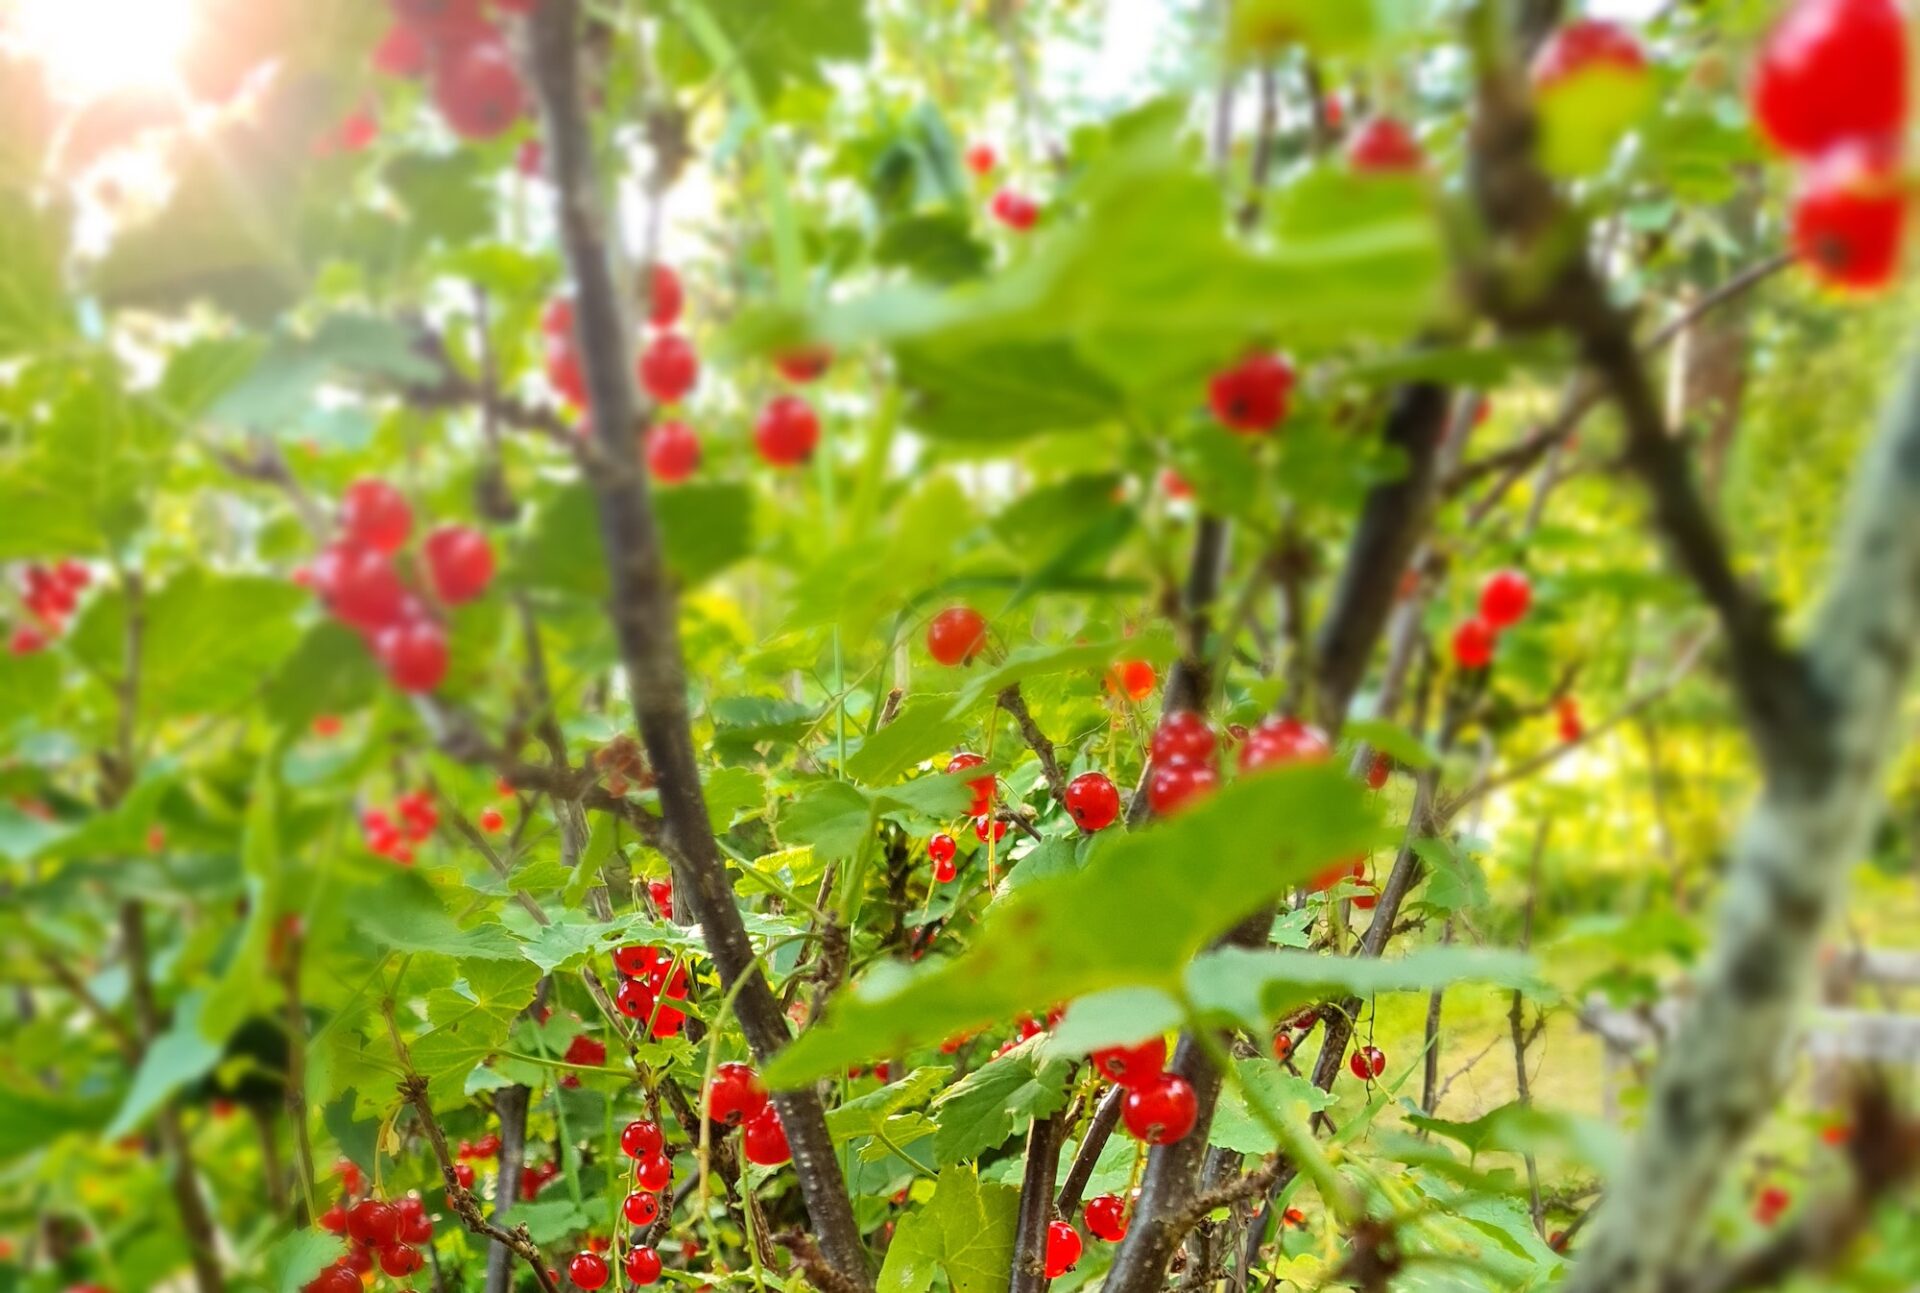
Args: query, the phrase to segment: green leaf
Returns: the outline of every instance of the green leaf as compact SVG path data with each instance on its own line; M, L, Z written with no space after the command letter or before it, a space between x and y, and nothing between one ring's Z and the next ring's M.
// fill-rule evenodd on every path
M339 1237L315 1228L298 1230L282 1238L268 1251L266 1264L269 1282L277 1293L300 1293L323 1270L345 1254L345 1246Z
M1375 0L1241 0L1232 9L1228 40L1235 54L1243 58L1270 55L1295 43L1304 44L1320 56L1353 54L1365 51L1376 37L1378 22L1375 12Z
M569 1199L534 1202L517 1201L500 1218L506 1226L525 1225L534 1243L550 1245L588 1228L594 1223L594 1215Z
M990 249L973 235L970 217L954 213L912 214L885 224L874 247L874 262L883 268L901 269L929 283L946 284L978 277L990 265Z
M765 1077L774 1086L789 1086L888 1054L897 1054L1009 1019L1020 1012L1108 988L1142 985L1177 991L1185 964L1216 935L1329 863L1367 848L1377 830L1367 796L1338 769L1318 766L1283 769L1240 780L1172 820L1112 842L1084 869L1023 887L991 907L971 948L950 962L909 971L874 971L835 1001L825 1021L798 1038L769 1064Z
M940 1173L932 1199L900 1221L879 1276L878 1293L923 1293L943 1271L954 1293L1003 1293L1010 1277L1019 1192L1011 1187L982 1184L972 1167L950 1167Z
M1072 1002L1058 1025L1049 1031L1048 1053L1075 1057L1108 1046L1134 1044L1150 1036L1168 1031L1180 1023L1184 1013L1177 999L1161 989L1148 987L1125 987L1087 994Z
M1532 959L1524 953L1457 947L1422 948L1398 959L1317 954L1290 949L1256 950L1226 947L1201 957L1188 968L1186 982L1190 999L1200 1013L1260 1031L1285 1009L1338 992L1365 997L1395 991L1428 991L1463 982L1481 982L1530 991L1541 990Z
M901 1080L843 1103L827 1114L828 1129L836 1142L873 1134L884 1127L893 1116L927 1101L952 1071L948 1066L924 1066L915 1069Z
M66 1135L97 1136L114 1115L115 1102L110 1098L77 1099L66 1094L49 1092L35 1081L30 1085L15 1085L11 1080L0 1080L0 1163L39 1150Z
M1280 1147L1275 1137L1248 1105L1249 1090L1265 1109L1277 1111L1284 1120L1296 1126L1306 1125L1311 1114L1334 1104L1334 1097L1271 1059L1253 1057L1236 1059L1235 1068L1238 1080L1224 1085L1209 1136L1209 1144L1248 1154L1270 1154Z
M1066 1087L1073 1065L1066 1059L1044 1057L1041 1045L1029 1041L973 1072L933 1100L930 1110L939 1126L934 1148L940 1166L971 1160L1000 1145L1036 1117L1043 1118L1066 1106Z
M719 28L733 57L739 58L755 92L766 107L772 108L790 83L822 84L824 75L823 63L861 61L870 55L872 40L866 5L860 0L787 0L772 9L754 0L685 0L684 8L697 8ZM683 85L729 69L717 55L677 26L670 25L663 31L661 56L671 76Z
M1145 660L1160 666L1177 656L1177 648L1169 631L1158 628L1130 637L1065 647L1033 646L1014 651L1000 665L973 678L953 701L951 713L957 717L967 713L985 697L994 696L1011 684L1033 678L1077 671L1102 676L1115 664L1127 660Z
M184 996L176 1006L171 1026L148 1046L131 1086L105 1135L109 1140L125 1136L135 1131L156 1108L182 1087L207 1075L220 1062L221 1041L207 1039L201 1027L200 1013L204 998L197 991Z
M1388 755L1403 766L1417 770L1435 766L1435 756L1420 739L1399 725L1382 720L1358 720L1348 722L1343 731L1343 737L1366 744Z
M314 624L284 660L267 684L264 701L267 714L283 728L294 732L303 731L321 714L345 715L371 703L382 680L372 655L354 631L331 619Z
M943 693L915 693L904 702L892 722L872 733L847 760L845 772L870 787L889 784L913 766L957 745L970 729L969 721L952 715L953 696Z
M72 322L60 275L67 233L53 210L34 205L23 189L0 183L0 264L6 265L7 287L0 295L0 361L51 347L72 331Z
M656 490L652 499L668 569L685 586L704 582L753 551L753 493L743 484L728 482L702 482ZM533 588L597 600L609 596L595 497L585 484L574 484L556 491L540 504L527 539L512 561L513 578Z
M426 879L412 871L397 871L357 895L356 932L380 947L403 952L434 953L463 958L517 959L524 954L521 946L506 929L494 923L478 923L463 928L449 912L440 895Z
M334 314L324 319L308 335L282 335L259 356L246 376L226 389L207 414L213 422L293 439L326 429L325 410L317 397L321 385L353 378L378 378L397 383L429 384L441 376L437 365L415 351L416 334L393 320L362 314Z
M435 990L427 998L428 1016L434 1028L409 1047L414 1068L429 1079L429 1095L436 1107L449 1107L466 1101L465 1084L470 1073L507 1040L514 1019L533 999L542 971L528 962L465 961L461 964L462 980L453 987Z
M762 776L748 769L726 767L710 771L703 777L702 788L712 828L719 834L731 826L736 816L749 810L763 810L766 800L766 783Z

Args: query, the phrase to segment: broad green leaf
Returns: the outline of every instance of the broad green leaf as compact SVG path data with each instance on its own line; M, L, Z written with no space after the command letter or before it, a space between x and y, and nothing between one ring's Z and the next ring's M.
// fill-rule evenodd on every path
M1042 1046L1029 1041L971 1073L935 1098L929 1109L939 1126L934 1145L938 1162L943 1167L977 1158L981 1153L998 1147L1035 1117L1043 1118L1065 1107L1067 1097L1066 1086L1073 1067L1069 1060L1044 1058Z
M396 951L437 953L455 957L515 960L524 954L521 945L507 930L496 924L482 922L464 926L455 920L439 893L422 876L410 871L397 871L357 895L356 933L378 946Z
M1132 1044L1176 1027L1184 1016L1178 1000L1161 989L1149 987L1125 987L1087 994L1072 1002L1058 1025L1049 1031L1047 1049L1051 1055L1076 1056L1109 1046Z
M65 1135L98 1135L114 1116L116 1102L110 1097L80 1098L70 1093L50 1092L35 1081L30 1085L16 1085L11 1081L0 1082L0 1162L6 1162L45 1147Z
M0 182L0 264L6 265L6 289L0 292L0 361L51 346L73 330L71 313L64 296L60 270L67 234L54 210L41 208L30 201L25 190Z
M326 317L309 334L279 336L242 379L225 389L207 415L217 423L284 437L306 436L325 426L317 393L323 384L345 380L376 378L395 383L429 384L441 377L438 367L415 350L416 334L394 321L365 314L337 314Z
M1364 997L1384 992L1427 991L1464 982L1479 982L1532 991L1541 989L1531 958L1524 953L1457 947L1425 948L1396 959L1318 954L1290 949L1255 950L1229 947L1200 956L1186 971L1188 996L1200 1013L1257 1031L1265 1029L1277 1014L1293 1006L1340 992Z
M465 961L461 964L462 979L455 987L436 990L427 997L428 1016L434 1028L409 1047L415 1070L429 1078L429 1094L437 1108L464 1101L467 1076L508 1038L514 1018L532 1001L542 972L528 962Z
M874 732L848 757L845 772L864 784L878 786L888 785L916 764L955 747L970 730L969 722L952 714L953 696L943 693L915 693L904 702L892 722Z
M827 1114L828 1128L836 1142L874 1134L875 1130L883 1128L891 1117L924 1103L936 1092L952 1069L945 1066L924 1066L915 1069L901 1080L843 1103Z
M187 994L177 1003L170 1028L150 1043L118 1112L104 1134L109 1139L125 1136L137 1129L153 1111L182 1087L209 1074L220 1060L222 1039L210 1040L203 1032L199 1018L204 996L197 992Z
M1235 1060L1236 1081L1224 1084L1209 1137L1209 1144L1248 1154L1269 1154L1279 1148L1278 1142L1248 1104L1248 1092L1266 1109L1278 1112L1281 1117L1297 1126L1306 1125L1311 1114L1331 1106L1335 1098L1303 1077L1290 1073L1281 1064L1266 1058L1254 1057Z
M277 1241L267 1254L268 1279L276 1293L300 1293L323 1270L345 1254L345 1244L341 1238L318 1228L297 1230Z
M940 1173L932 1199L900 1221L879 1277L878 1293L919 1293L931 1287L938 1274L944 1272L953 1293L1003 1293L1010 1277L1019 1191L1013 1188L981 1183L973 1167L949 1167Z
M569 1199L531 1202L516 1202L501 1218L507 1226L525 1225L533 1242L544 1245L554 1244L593 1225L595 1215Z
M1303 44L1319 56L1352 54L1365 51L1379 30L1374 0L1240 0L1231 11L1228 37L1236 54L1242 57L1267 57L1294 44Z
M753 548L753 493L738 482L687 483L654 491L653 505L668 568L683 585L700 584L750 553ZM529 536L512 561L513 578L535 589L600 600L609 594L595 499L588 486L576 483L554 492L539 505Z
M1022 1011L1116 986L1152 986L1177 991L1186 963L1219 933L1334 860L1365 849L1376 830L1366 795L1337 768L1318 766L1285 769L1241 780L1183 814L1108 845L1085 869L1025 886L991 907L971 947L952 961L911 971L882 966L836 1000L825 1022L804 1034L769 1064L765 1078L780 1087L1006 1021Z
M736 815L763 808L766 801L766 783L762 776L748 769L738 768L718 768L703 776L702 787L711 825L716 832L724 832L732 823Z
M1343 729L1343 737L1354 741L1363 742L1390 756L1401 765L1416 770L1434 766L1434 756L1424 743L1400 725L1380 720L1357 720L1348 722Z

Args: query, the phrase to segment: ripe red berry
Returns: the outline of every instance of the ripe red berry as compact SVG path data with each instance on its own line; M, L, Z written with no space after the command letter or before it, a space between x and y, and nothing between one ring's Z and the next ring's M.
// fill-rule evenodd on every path
M456 1183L463 1189L472 1190L476 1180L476 1172L469 1163L457 1163L454 1168Z
M1576 19L1558 28L1541 47L1530 66L1530 78L1535 90L1545 93L1576 76L1601 69L1632 75L1645 75L1646 55L1639 42L1631 32L1617 23L1593 19Z
M1358 174L1387 174L1417 172L1424 166L1424 155L1416 139L1404 124L1390 117L1374 117L1361 124L1350 138L1346 152L1349 169Z
M337 1202L318 1217L317 1222L320 1228L336 1235L346 1233L348 1222L347 1211L343 1204Z
M1039 215L1039 206L1029 198L1010 189L1003 188L995 193L990 203L990 212L999 222L1016 231L1024 232L1031 229L1037 222Z
M1480 618L1496 631L1503 631L1519 621L1526 614L1531 602L1531 587L1526 575L1518 570L1507 569L1494 572L1482 584L1479 601Z
M1154 667L1148 660L1123 661L1113 667L1108 676L1109 687L1115 692L1137 702L1142 701L1152 694L1157 682L1157 675Z
M819 440L820 426L817 414L805 400L793 395L780 395L769 401L755 421L755 441L762 459L772 466L797 466L809 461Z
M678 420L665 420L654 425L646 436L646 457L649 470L654 479L665 484L676 484L688 479L698 468L703 457L699 439L690 427Z
M655 948L643 945L621 945L615 949L614 960L616 967L622 975L632 978L644 976L656 963Z
M569 1262L568 1272L569 1278L577 1287L590 1293L603 1287L610 1277L610 1270L606 1261L596 1253L579 1253Z
M637 1246L630 1250L625 1260L624 1267L628 1279L637 1285L646 1286L655 1283L660 1277L662 1270L662 1262L656 1250L649 1246Z
M420 1254L414 1249L405 1245L397 1244L378 1249L378 1262L382 1272L394 1279L402 1279L418 1270L422 1264Z
M449 525L437 528L426 537L422 550L426 561L428 576L436 596L449 605L457 605L477 598L485 592L495 572L495 558L489 542L481 532L469 526Z
M1462 622L1454 631L1451 642L1452 655L1458 667L1468 669L1482 669L1491 664L1497 639L1496 630L1483 619L1476 617Z
M638 1227L650 1225L660 1214L661 1208L659 1196L648 1192L636 1191L626 1196L622 1206L622 1214L629 1224Z
M496 808L489 806L481 811L478 815L477 821L481 829L490 833L497 832L502 829L505 823L504 815Z
M1907 113L1908 49L1905 19L1897 0L1798 0L1774 27L1763 44L1753 88L1753 112L1765 136L1781 151L1809 158L1841 143L1889 140L1905 127Z
M932 875L935 882L942 884L951 883L957 876L957 865L952 857L934 860Z
M464 139L478 141L493 139L508 130L520 116L524 105L524 88L505 45L489 40L476 42L442 57L435 71L434 99L449 128Z
M1792 213L1793 246L1798 256L1821 282L1848 291L1866 293L1887 287L1899 270L1908 210L1902 183L1884 155L1867 146L1840 146L1804 170Z
M391 682L403 691L417 693L433 691L444 680L449 664L449 651L445 634L437 624L426 620L415 620L394 625L380 632L376 645L376 653Z
M1064 804L1079 827L1085 832L1097 832L1112 824L1118 817L1120 806L1120 793L1110 778L1100 772L1087 772L1075 777L1066 788Z
M380 72L393 77L410 78L422 75L428 68L430 52L427 42L419 28L410 23L398 22L391 25L372 55L373 67Z
M1378 791L1383 788L1389 779L1393 763L1388 755L1377 751L1370 762L1366 776L1366 783L1370 789Z
M360 1277L352 1268L337 1264L329 1267L313 1280L304 1286L303 1293L362 1293L363 1287ZM69 1293L81 1293L81 1290L69 1290Z
M1354 1075L1364 1081L1370 1081L1380 1076L1385 1070L1387 1061L1384 1053L1380 1048L1373 1046L1365 1046L1355 1050L1349 1058L1349 1068Z
M984 843L991 837L995 843L1005 838L1009 824L1004 820L981 815L975 819L973 828L977 839Z
M941 833L930 838L928 846L928 854L931 861L937 865L944 862L951 863L956 856L957 848L956 842L949 834Z
M366 1199L356 1204L347 1212L347 1228L349 1235L357 1242L366 1247L376 1248L391 1244L396 1241L401 1216L391 1205L372 1199Z
M810 383L820 378L831 364L833 352L825 346L810 345L793 349L776 357L775 362L777 368L787 380L800 384Z
M390 484L376 478L362 478L352 483L343 494L339 517L341 529L346 539L355 545L391 555L404 546L411 532L412 518L411 508L402 494Z
M1048 1279L1058 1278L1077 1264L1082 1252L1082 1242L1078 1233L1070 1222L1056 1220L1049 1223L1046 1242L1045 1271Z
M566 1063L587 1066L598 1066L604 1064L607 1057L607 1050L604 1043L595 1038L582 1034L574 1037L570 1043L563 1057Z
M672 268L663 264L653 265L649 280L649 303L648 322L657 328L668 328L677 321L683 308L684 292L680 278Z
M651 397L660 403L671 404L679 401L696 385L699 374L699 359L690 342L677 333L665 332L654 337L643 351L638 362L638 373L643 386Z
M1151 737L1149 750L1150 758L1157 763L1179 758L1194 762L1212 762L1217 749L1217 739L1213 730L1203 717L1191 710L1178 710L1163 716Z
M48 637L41 631L30 626L23 625L15 628L9 638L8 648L10 653L15 656L31 655L45 649L49 641Z
M1330 757L1332 747L1323 731L1292 717L1270 717L1253 728L1239 752L1238 759L1241 772L1250 772L1302 762L1317 762Z
M1556 701L1555 705L1559 737L1565 742L1571 743L1580 740L1584 734L1584 726L1579 713L1577 702L1570 696L1563 696Z
M1084 1217L1088 1231L1106 1242L1118 1242L1124 1238L1128 1228L1128 1219L1125 1201L1119 1196L1110 1193L1099 1195L1087 1201L1084 1210Z
M754 1070L746 1063L729 1062L719 1065L707 1089L706 1113L709 1119L727 1126L736 1126L768 1105L768 1097Z
M758 1113L748 1119L742 1128L742 1143L743 1153L749 1162L762 1166L777 1166L790 1160L791 1153L787 1137L777 1110L770 1102Z
M1135 1088L1150 1084L1165 1070L1167 1051L1164 1037L1156 1035L1131 1045L1109 1047L1091 1052L1090 1059L1096 1069L1110 1081L1122 1087Z
M628 1018L644 1021L654 1014L655 996L641 979L629 979L622 983L615 999L616 1008Z
M990 173L996 168L998 161L996 150L990 145L985 143L975 143L967 148L964 157L967 168L977 176L984 176Z
M666 879L655 879L647 882L648 896L663 917L670 920L673 916L673 890L671 881ZM666 963L657 958L656 964ZM680 972L684 976L684 966Z
M1184 1137L1192 1128L1197 1115L1196 1097L1191 1086L1185 1079L1174 1073L1162 1073L1149 1084L1128 1089L1122 1104L1122 1120L1132 1136L1149 1144L1170 1144Z
M1270 431L1286 419L1294 377L1293 369L1282 356L1266 353L1256 353L1246 357L1234 366L1215 375L1209 383L1209 405L1220 424L1235 432L1254 433Z
M933 617L927 631L927 646L932 657L942 665L953 666L971 662L976 655L986 647L988 631L984 617L970 607L956 606L942 611Z
M661 1154L654 1154L637 1159L634 1171L634 1179L641 1189L655 1193L665 1190L671 1182L672 1168L670 1160Z
M623 1153L636 1160L660 1154L664 1147L664 1137L658 1124L648 1120L635 1120L626 1125L621 1134L620 1142Z
M970 816L979 817L989 813L995 785L995 778L990 775L972 780L968 784L974 795L968 811ZM974 767L983 766L986 761L982 755L964 751L951 756L944 771L950 775Z
M1272 1052L1276 1060L1283 1062L1287 1061L1293 1053L1294 1043L1290 1033L1283 1028L1274 1034L1272 1041Z
M1154 761L1147 788L1149 806L1156 815L1169 816L1207 796L1217 788L1219 779L1217 770L1212 763L1195 762L1184 757Z

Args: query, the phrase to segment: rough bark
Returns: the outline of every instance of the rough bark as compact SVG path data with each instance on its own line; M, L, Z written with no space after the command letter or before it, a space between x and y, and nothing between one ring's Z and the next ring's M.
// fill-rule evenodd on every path
M546 0L529 22L532 78L539 98L549 171L557 195L561 236L574 294L576 327L590 398L596 460L589 471L610 582L612 615L640 735L658 782L666 850L673 867L676 897L703 928L709 951L729 991L738 985L735 1011L754 1055L764 1062L791 1039L787 1021L755 960L708 818L690 726L675 596L662 562L661 543L634 434L644 420L630 365L634 335L615 248L610 242L584 114L577 42L578 0ZM858 1288L871 1287L867 1260L818 1096L809 1088L774 1094L812 1226L827 1260Z

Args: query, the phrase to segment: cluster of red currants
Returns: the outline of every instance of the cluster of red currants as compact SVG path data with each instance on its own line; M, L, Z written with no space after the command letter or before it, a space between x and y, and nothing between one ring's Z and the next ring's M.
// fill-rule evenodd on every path
M395 801L391 812L375 808L365 810L361 819L365 841L370 852L405 866L411 866L415 859L414 847L430 838L439 824L439 814L428 792L422 790L402 794Z
M686 964L664 949L631 943L615 949L614 965L623 978L614 1003L622 1014L643 1024L656 1039L680 1035L686 1017L684 1012L665 1003L686 1000L689 987L689 974Z
M638 1228L650 1227L662 1214L661 1194L672 1182L672 1164L665 1152L664 1135L658 1124L647 1120L633 1120L623 1128L620 1139L622 1151L633 1163L632 1189L622 1202L622 1216L629 1225ZM602 1288L611 1277L611 1267L595 1248L605 1249L604 1241L575 1256L568 1265L568 1276L577 1288L590 1291ZM622 1264L627 1278L636 1285L649 1286L659 1280L664 1265L657 1251L647 1244L632 1244Z
M1171 815L1213 793L1220 783L1217 734L1202 716L1191 711L1174 711L1164 716L1150 739L1150 772L1147 785L1149 805L1157 815ZM1276 716L1267 718L1247 732L1239 747L1238 768L1243 775L1301 762L1317 762L1331 756L1331 746L1324 732L1295 718Z
M1033 199L1010 187L1003 186L995 191L989 201L988 209L993 218L1016 232L1025 232L1033 228L1040 216L1040 207ZM970 146L963 155L968 171L983 179L989 176L998 168L999 162L996 150L990 144L979 142Z
M573 1038L563 1056L564 1063L586 1067L603 1067L607 1058L607 1049L604 1043L586 1034L580 1034ZM579 1087L581 1078L576 1074L567 1074L561 1078L561 1085L570 1089Z
M1845 289L1864 292L1887 286L1898 271L1906 222L1907 182L1900 169L1908 111L1908 24L1898 0L1798 0L1773 28L1764 42L1752 89L1753 114L1766 140L1802 165L1791 220L1795 252L1823 282Z
M1350 171L1362 175L1394 175L1418 173L1425 165L1424 152L1410 129L1403 122L1388 116L1375 116L1357 126L1347 141L1345 158Z
M393 684L406 692L431 692L443 681L449 664L449 647L439 610L474 600L486 591L495 573L495 557L486 537L471 526L447 525L436 528L422 542L419 557L425 581L409 585L395 559L407 543L413 528L412 509L398 489L383 480L364 478L351 484L343 496L339 514L340 536L294 578L314 588L331 614L361 634Z
M743 1155L752 1164L770 1167L786 1163L792 1155L778 1111L751 1066L739 1061L719 1064L706 1090L706 1117L725 1128L740 1127Z
M1164 1038L1156 1035L1139 1043L1096 1050L1090 1056L1093 1065L1107 1079L1126 1090L1121 1107L1121 1120L1131 1135L1147 1144L1162 1145L1181 1140L1192 1128L1197 1114L1196 1093L1184 1077L1166 1070L1167 1052Z
M430 77L433 99L447 127L465 140L488 140L503 134L521 117L527 99L503 32L489 19L486 0L389 0L395 20L372 55L373 67L386 75L409 79ZM336 136L339 145L352 151L371 142L378 125L364 106L345 122ZM529 14L538 0L491 0L491 7L503 14Z
M42 650L57 636L77 607L80 595L91 583L91 573L85 563L67 558L50 567L39 563L28 564L23 571L22 602L32 622L16 625L9 638L9 651L16 656L32 654Z
M1526 576L1517 570L1501 570L1489 575L1481 586L1477 615L1460 623L1454 630L1451 641L1452 656L1456 664L1463 669L1484 669L1491 664L1500 635L1523 619L1531 604L1531 586Z
M361 1276L371 1272L376 1265L387 1276L400 1280L419 1270L425 1263L419 1247L432 1242L434 1226L419 1196L410 1194L392 1203L361 1195L366 1181L357 1166L344 1160L338 1169L345 1197L320 1215L317 1222L322 1229L348 1239L348 1252L306 1287L306 1293L341 1293L362 1288Z

